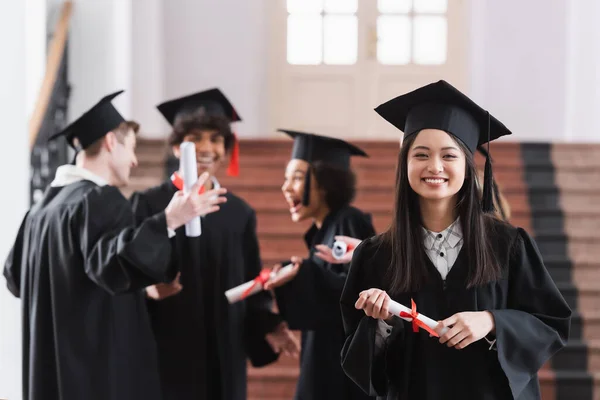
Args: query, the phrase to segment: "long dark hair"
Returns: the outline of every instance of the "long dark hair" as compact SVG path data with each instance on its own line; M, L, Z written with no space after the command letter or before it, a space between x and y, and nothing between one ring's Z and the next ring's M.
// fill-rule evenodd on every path
M346 169L321 161L317 161L310 165L311 170L319 187L325 192L325 201L330 211L334 211L348 205L354 200L356 192L356 178L354 172L350 169Z
M392 222L387 231L382 234L383 242L390 246L392 255L387 278L390 283L389 292L394 294L417 291L427 279L426 257L422 229L423 223L418 195L409 185L407 170L408 154L417 134L404 141L399 155L396 174L396 194ZM466 252L469 265L467 287L477 286L497 279L500 274L500 265L493 252L487 228L489 219L481 210L481 198L477 185L477 171L472 153L458 140L453 138L466 156L466 171L464 184L457 194L456 213L460 220L463 236L462 252Z

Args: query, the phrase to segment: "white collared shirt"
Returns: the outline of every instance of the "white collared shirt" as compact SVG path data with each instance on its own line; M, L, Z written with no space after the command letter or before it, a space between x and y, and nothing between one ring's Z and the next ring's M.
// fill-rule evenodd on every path
M462 247L464 241L460 221L457 219L442 232L434 232L423 228L423 235L425 251L431 261L438 271L443 280L445 280L450 270L454 264ZM392 327L383 320L378 320L378 327L376 331L375 343L377 351L382 349L387 339L392 334ZM485 340L490 344L490 349L494 348L496 340L490 341L486 336Z
M51 187L61 187L84 180L87 180L92 182L99 186L104 186L108 184L106 180L95 174L89 170L75 165L67 164L66 165L62 165L57 168L54 180L50 184Z
M463 239L461 225L457 219L447 228L441 232L434 232L423 228L424 244L425 250L429 258L438 271L443 280L445 280L450 270L454 264L462 247Z

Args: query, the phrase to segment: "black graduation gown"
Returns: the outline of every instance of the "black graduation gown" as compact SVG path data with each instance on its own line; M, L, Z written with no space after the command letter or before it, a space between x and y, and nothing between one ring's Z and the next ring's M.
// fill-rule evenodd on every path
M540 389L537 373L544 363L566 344L569 334L571 311L547 271L534 241L524 230L491 220L489 228L496 255L504 268L501 279L475 288L465 289L469 262L463 247L445 282L426 256L429 281L419 292L402 294L392 298L410 308L411 296L415 300L418 312L435 320L441 320L463 311L491 311L495 320L497 350L489 350L489 343L482 339L461 350L449 348L423 330L414 333L409 322L396 317L394 329L383 352L375 357L374 344L377 321L364 315L363 311L354 308L359 292L372 287L388 289L384 276L391 257L390 249L377 238L364 242L356 249L347 282L341 299L342 311L347 338L342 353L342 365L345 371L364 391L390 399L462 399L485 400L508 399L540 399Z
M254 210L237 196L227 192L227 202L221 205L221 210L203 217L201 222L202 234L196 238L187 238L184 226L176 232L176 248L183 289L179 294L159 301L147 300L148 308L158 346L161 380L166 400L205 399L217 400L222 399L233 400L246 399L247 356L254 366L264 366L276 360L279 356L272 351L264 336L278 325L281 319L271 311L272 299L268 292L263 292L231 305L226 301L225 291L255 278L260 273L261 265L256 228L256 218ZM165 208L177 190L171 182L167 181L161 185L143 192L134 194L131 199L137 218L143 218Z
M294 399L303 400L336 399L369 399L358 387L346 377L340 365L340 352L345 339L340 310L339 301L348 270L349 264L328 264L313 255L317 244L333 245L336 235L343 235L361 239L365 239L375 235L370 216L353 207L348 206L330 213L324 220L320 230L314 224L305 235L305 242L310 252L309 257L305 259L296 277L287 284L275 289L276 299L281 313L291 329L302 331L302 348L300 366L300 374Z
M134 230L134 217L129 203L115 187L99 187L90 181L82 181L63 187L49 187L41 201L26 214L5 264L4 274L10 291L22 300L23 400L100 400L161 399L156 350L141 288L157 282L171 280L175 272L169 266L174 264L164 213L157 213Z

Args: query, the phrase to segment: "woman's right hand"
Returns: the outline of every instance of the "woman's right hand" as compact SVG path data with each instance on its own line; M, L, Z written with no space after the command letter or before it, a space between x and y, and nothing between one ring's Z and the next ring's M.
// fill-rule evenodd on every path
M199 190L209 178L209 174L205 172L201 175L196 183L191 189L189 193L185 194L181 191L176 192L165 210L168 228L175 230L196 217L219 211L219 204L226 202L226 198L222 196L226 193L226 188L214 189L199 195Z
M390 296L384 291L376 288L372 288L361 292L360 292L358 300L355 304L355 308L359 310L363 310L367 316L376 319L381 319L389 322L394 317L389 311Z

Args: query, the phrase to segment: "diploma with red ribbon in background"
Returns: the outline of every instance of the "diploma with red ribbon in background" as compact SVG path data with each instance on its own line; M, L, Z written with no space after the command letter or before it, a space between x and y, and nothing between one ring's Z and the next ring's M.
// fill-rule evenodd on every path
M434 331L435 328L439 323L428 317L417 312L416 304L412 298L411 300L411 307L410 309L400 303L390 300L389 307L388 309L390 313L412 323L413 332L418 332L419 328L426 330L431 336L439 337L438 333ZM448 329L446 326L442 331L443 335Z
M171 181L175 187L179 190L183 190L184 185L184 181L183 179L178 172L174 172L170 177ZM199 190L199 194L203 194L205 191L205 187L201 186Z
M264 284L270 279L288 274L293 270L293 264L288 264L276 273L267 268L263 269L257 277L253 280L228 290L224 293L230 304L237 302L246 298L263 290Z

